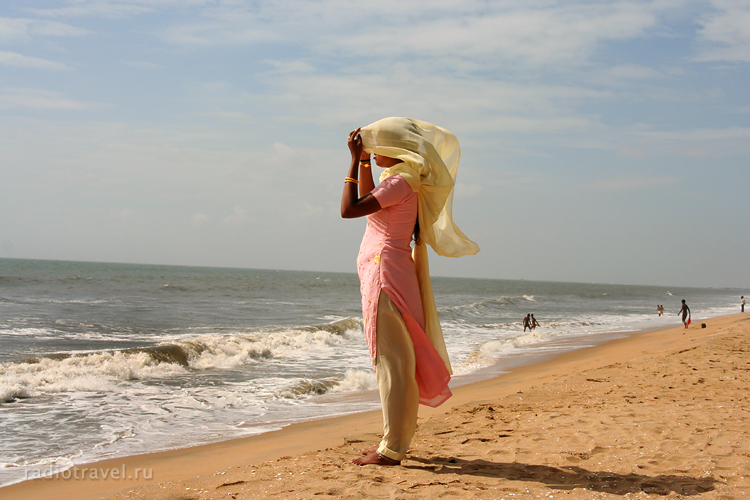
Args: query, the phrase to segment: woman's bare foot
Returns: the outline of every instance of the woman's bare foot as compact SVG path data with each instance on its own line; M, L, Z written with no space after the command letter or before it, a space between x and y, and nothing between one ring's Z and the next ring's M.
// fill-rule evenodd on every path
M372 453L377 452L378 446L373 446L373 447L366 449L361 449L360 451L362 455L367 455Z
M380 454L375 451L367 454L360 458L356 458L351 460L352 463L360 466L367 465L374 465L393 466L400 465L401 461L394 460Z

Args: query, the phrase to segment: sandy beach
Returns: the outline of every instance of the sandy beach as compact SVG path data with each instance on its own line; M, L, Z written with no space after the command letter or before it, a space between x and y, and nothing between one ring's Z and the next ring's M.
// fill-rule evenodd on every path
M78 467L56 477L30 480L0 489L2 500L133 499L176 500L283 498L296 499L354 498L601 499L689 498L702 499L750 499L750 313L696 321L687 330L681 327L633 335L598 346L568 353L542 363L519 368L493 379L457 388L449 402L436 409L420 408L419 427L408 456L399 467L360 467L348 463L361 449L378 443L381 422L379 412L297 424L272 433L186 449L110 460Z

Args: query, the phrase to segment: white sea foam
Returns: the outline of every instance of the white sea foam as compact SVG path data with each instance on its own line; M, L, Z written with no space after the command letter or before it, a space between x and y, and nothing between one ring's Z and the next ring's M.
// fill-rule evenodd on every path
M45 457L35 460L29 460L23 457L19 457L15 460L10 462L0 462L0 468L4 468L8 469L12 468L31 467L54 467L63 470L73 466L75 458L77 458L82 453L78 452L68 456Z
M364 391L377 389L377 385L376 376L373 370L347 370L343 379L334 386L331 392L347 392Z
M2 381L4 382L0 382L0 403L9 402L18 399L29 398L31 395L28 388L17 383L12 384Z
M194 337L182 338L175 343L187 351L189 366L196 369L227 369L263 358L305 358L311 355L313 351L330 349L350 342L361 335L361 330L353 328L339 327L332 323L331 325L302 329L281 330L240 335L234 334L223 335L209 334Z
M48 338L54 336L49 330L41 328L31 328L24 328L4 329L0 329L0 334L4 336L32 337L37 338L44 337Z
M272 356L272 348L260 339L237 335L215 335L211 334L198 337L185 339L177 343L186 353L188 361L190 367L201 370L212 369L228 369L259 358L267 358Z
M23 397L33 397L40 394L82 391L109 391L117 383L126 381L164 379L186 374L188 370L226 370L265 359L277 358L290 360L314 358L316 351L327 352L360 339L361 332L355 319L349 318L320 326L297 329L283 329L245 334L208 334L173 337L173 342L163 343L150 347L110 351L70 353L18 362L0 362L1 401L10 401ZM19 329L18 334L31 334Z
M185 368L177 364L169 363L160 363L145 352L131 352L114 351L71 355L63 358L41 358L27 362L8 362L0 363L0 387L15 387L25 397L31 397L44 393L54 393L84 391L103 391L112 390L116 381L123 381L172 377L185 372Z

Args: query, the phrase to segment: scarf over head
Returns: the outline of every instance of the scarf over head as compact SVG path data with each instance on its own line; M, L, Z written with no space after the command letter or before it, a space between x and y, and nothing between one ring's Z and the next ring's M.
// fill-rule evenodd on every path
M428 256L425 244L429 244L437 254L452 257L476 254L479 250L478 245L465 236L452 219L452 206L453 192L460 155L460 149L457 138L447 130L426 122L409 118L391 117L380 120L362 128L360 132L366 152L402 160L399 164L384 170L380 180L396 174L402 176L418 196L418 219L420 230L420 242L414 247L413 256L417 271L425 316L426 333L445 363L449 373L451 369L440 326L429 276Z

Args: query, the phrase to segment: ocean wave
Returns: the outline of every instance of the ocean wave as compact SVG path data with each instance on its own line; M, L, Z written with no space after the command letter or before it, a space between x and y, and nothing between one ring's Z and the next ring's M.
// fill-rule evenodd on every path
M0 363L0 387L11 387L22 388L26 397L34 397L43 394L73 392L109 391L117 382L122 381L164 378L185 373L185 368L177 363L166 363L159 361L159 350L153 353L142 351L129 350L74 354L67 353L23 360L19 362L8 362Z
M71 298L61 299L57 299L46 297L27 297L23 300L9 299L4 299L0 298L0 302L5 302L14 304L25 305L47 304L62 305L72 304L79 305L93 305L108 304L115 301L112 299L94 298L86 299L75 299Z
M52 337L54 336L49 330L40 328L27 327L25 328L3 329L0 332L4 336L11 336L24 337L28 336L36 338L41 338Z
M104 351L58 353L10 362L0 363L0 384L6 394L0 402L8 402L24 397L34 397L41 394L81 391L103 391L112 389L113 385L128 381L162 379L185 375L191 371L226 370L272 358L303 358L315 350L334 348L361 335L360 322L354 318L344 318L327 324L291 329L281 329L265 332L218 334L213 333L175 338L159 345ZM300 389L305 393L318 393L320 387ZM326 391L339 382L333 381Z
M184 358L184 365L197 370L220 369L229 369L261 359L274 357L273 347L265 339L252 336L229 334L223 335L210 334L183 340L175 344L175 353L180 356L180 363Z
M0 403L12 402L19 399L23 399L31 397L31 396L27 388L22 386L18 384L10 385L2 384L0 387Z
M275 329L270 331L245 334L207 334L180 340L176 344L186 349L189 367L197 369L229 369L256 360L267 358L295 358L304 357L312 351L320 349L330 349L350 341L355 336L361 335L361 323L354 318L345 318L330 323L290 329L286 328Z
M316 331L325 331L337 334L344 334L353 330L361 329L361 320L354 317L348 317L343 319L337 320L324 324L305 327L301 327L300 330L313 332Z
M328 393L331 389L337 385L337 380L333 379L325 379L319 380L307 379L303 379L296 382L289 388L280 390L278 395L285 398L295 399L312 395L320 395Z
M72 328L79 329L76 331L84 330L88 330L96 328L101 328L101 325L97 325L89 323L80 322L63 319L56 319L54 322L55 325L62 327L68 328L68 329Z
M482 300L464 304L460 304L453 306L445 306L438 309L439 313L457 314L466 313L470 315L484 314L488 308L504 307L521 304L527 302L534 302L536 298L532 295L520 295L518 296L503 296L491 299Z
M24 397L34 397L44 394L113 391L116 385L130 381L164 379L184 375L191 369L191 357L199 363L204 358L188 345L167 344L148 347L106 351L79 353L61 353L9 362L0 363L0 387L4 388L0 395L0 402L9 402Z
M464 375L494 364L500 359L533 349L537 349L556 337L556 333L552 331L542 331L537 330L522 333L518 332L512 335L501 338L496 338L475 344L454 362L454 372L458 375Z
M0 469L20 468L29 467L49 467L49 473L45 474L45 476L54 474L66 470L74 465L74 459L81 455L81 451L73 453L69 456L62 456L48 457L36 460L30 460L23 457L19 457L10 462L0 462Z
M166 291L172 291L185 292L190 290L189 288L184 286L178 285L173 285L168 283L161 286L160 289Z
M377 384L375 372L372 370L361 371L363 370L347 370L342 380L339 381L336 386L334 386L331 392L353 392L373 390L377 388Z
M347 370L342 377L336 377L320 379L316 380L312 379L301 379L294 383L291 387L281 390L278 394L282 397L295 399L312 395L321 395L329 393L355 392L372 390L377 389L377 384L375 372L371 370L364 371L360 370Z
M106 447L115 443L122 440L130 438L136 436L136 432L133 426L129 425L123 429L118 430L113 432L109 437L101 442L97 443L93 445L93 449L102 448Z

